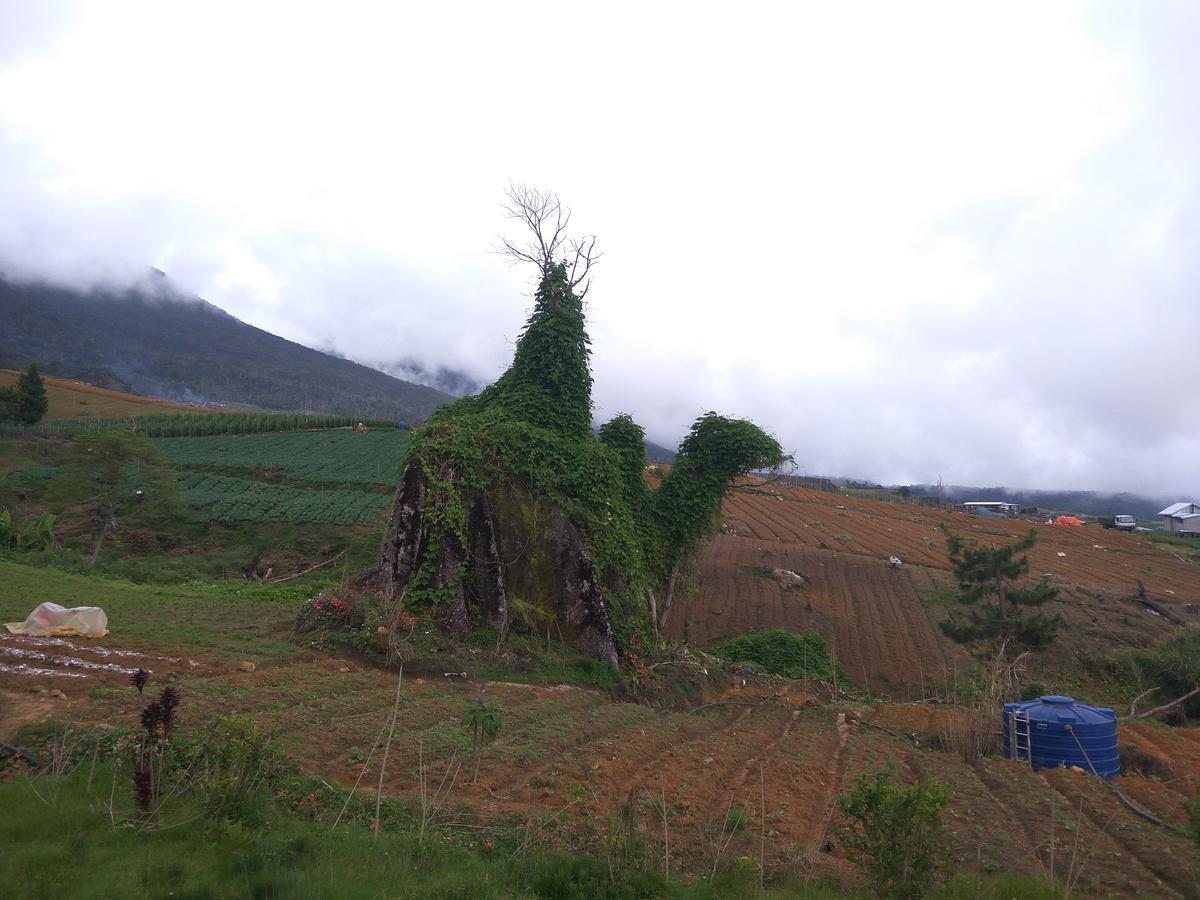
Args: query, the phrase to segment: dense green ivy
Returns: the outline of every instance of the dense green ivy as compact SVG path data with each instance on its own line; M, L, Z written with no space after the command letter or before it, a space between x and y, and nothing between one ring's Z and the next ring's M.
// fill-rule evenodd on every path
M590 342L585 329L582 302L571 290L565 264L552 265L539 285L535 298L535 307L518 341L512 366L493 384L486 388L475 401L478 408L502 411L515 420L524 421L562 435L583 439L590 436L592 379L589 366Z
M733 480L754 470L780 465L785 458L779 443L749 421L728 419L710 411L698 420L680 446L677 457L668 476L653 496L653 513L660 537L661 547L656 574L664 582L676 568L695 552L704 536L719 516L722 499Z
M699 420L683 443L674 469L655 492L645 482L644 431L627 415L619 415L592 434L590 353L581 300L571 290L564 265L550 266L535 295L535 307L518 341L511 369L477 396L464 398L439 410L411 439L404 462L420 466L427 488L422 517L424 555L405 591L408 603L436 603L449 599L450 586L434 588L440 542L452 534L460 547L467 547L468 495L496 496L513 490L533 505L551 503L563 512L578 532L603 582L612 625L619 639L652 630L647 594L665 584L677 565L695 551L718 512L721 499L733 478L750 470L778 464L784 457L777 442L751 423L708 414Z

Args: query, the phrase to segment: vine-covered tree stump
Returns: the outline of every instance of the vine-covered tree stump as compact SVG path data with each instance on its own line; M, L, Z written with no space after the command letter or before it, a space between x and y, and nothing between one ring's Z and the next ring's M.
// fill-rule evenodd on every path
M435 615L453 635L463 639L473 624L486 625L503 636L514 630L542 631L616 668L617 651L600 577L578 531L556 503L534 500L527 492L511 485L486 491L468 491L461 497L466 511L465 542L455 533L443 534L433 554L433 564L421 589L434 599ZM386 599L396 599L413 580L431 548L425 543L433 532L423 520L430 489L419 464L411 463L406 467L382 546L381 559L375 578Z
M736 476L784 461L779 443L751 423L709 413L699 419L684 442L670 474L654 492L646 485L644 432L629 416L621 414L592 433L590 352L582 304L595 242L567 240L564 231L568 216L553 196L518 188L510 194L512 216L531 228L535 240L525 250L505 242L516 258L537 263L540 274L534 309L517 343L511 368L477 396L463 398L441 409L411 437L378 564L366 576L396 608L429 609L460 639L476 624L496 629L501 640L517 629L557 638L616 668L623 640L634 634L653 635L669 611L680 571L717 519L723 495Z

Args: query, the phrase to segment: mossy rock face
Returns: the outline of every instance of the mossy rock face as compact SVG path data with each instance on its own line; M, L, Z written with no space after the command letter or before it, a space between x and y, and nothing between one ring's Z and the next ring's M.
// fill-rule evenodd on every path
M426 542L434 531L424 519L431 489L420 465L410 462L404 472L383 544L376 585L390 599L413 582L428 554L432 554L432 564L424 568L421 590L435 597L435 611L446 628L461 639L475 622L506 633L512 630L547 632L585 653L617 667L617 650L601 580L579 532L557 504L539 501L512 483L489 490L463 490L461 500L466 513L465 529L441 533L436 547Z

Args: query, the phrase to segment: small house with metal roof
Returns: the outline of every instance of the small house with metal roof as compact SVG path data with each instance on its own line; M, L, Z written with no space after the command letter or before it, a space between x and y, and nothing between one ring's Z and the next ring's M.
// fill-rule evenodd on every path
M1159 516L1164 518L1167 531L1175 534L1200 536L1200 505L1193 502L1178 502L1159 512Z

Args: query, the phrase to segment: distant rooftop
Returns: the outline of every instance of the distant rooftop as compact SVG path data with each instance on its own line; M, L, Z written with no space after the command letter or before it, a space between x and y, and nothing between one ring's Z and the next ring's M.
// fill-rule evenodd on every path
M1179 516L1182 514L1192 514L1197 508L1196 503L1186 502L1180 502L1171 505L1157 514L1160 516Z

